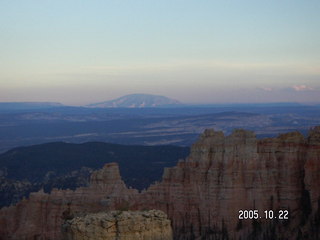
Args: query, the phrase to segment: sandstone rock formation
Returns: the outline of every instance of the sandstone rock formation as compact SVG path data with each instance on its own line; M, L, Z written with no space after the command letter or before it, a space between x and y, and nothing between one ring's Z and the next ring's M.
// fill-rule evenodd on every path
M54 189L51 194L47 194L42 191L30 194L29 199L24 199L15 206L6 207L1 209L0 214L0 239L15 239L19 240L24 239L61 239L61 224L72 216L81 213L91 213L116 209L123 209L128 207L127 203L132 201L132 197L136 195L138 191L134 189L127 189L120 176L118 165L114 163L105 164L104 168L93 173L91 177L91 183L89 187L82 187L74 191L70 190L60 190Z
M221 132L206 130L192 148L190 156L185 160L181 160L175 167L165 169L162 181L150 186L147 190L140 193L133 189L127 189L120 177L118 167L114 164L107 164L102 170L95 172L92 176L90 186L72 191L65 191L55 190L50 195L39 192L34 194L27 200L22 201L13 207L5 208L0 211L0 236L4 239L61 239L60 227L63 222L81 212L87 213L118 209L125 210L159 209L165 212L171 220L175 239L320 239L320 233L320 174L320 127L316 127L311 130L307 138L297 132L283 134L276 138L257 140L253 132L242 130L235 130L230 136L226 136ZM239 210L259 210L259 218L239 220ZM279 219L279 210L288 211L288 220ZM275 219L266 219L264 211L273 210Z
M170 222L167 218L166 214L158 210L152 210L148 211L114 211L89 214L83 217L77 217L67 221L63 224L62 231L64 240L115 240L113 239L122 240L172 240L173 238Z
M306 191L304 187L304 166L309 145L300 133L290 133L282 135L277 138L258 141L252 132L241 130L234 131L232 135L225 137L222 132L216 132L212 130L206 130L197 143L193 145L190 156L173 168L166 169L161 183L151 186L140 201L142 205L164 210L172 221L176 238L183 239L192 239L199 236L205 236L209 239L224 239L228 238L235 239L246 239L252 235L266 239L272 239L272 234L276 233L279 238L295 238L299 233L295 230L299 228L303 213L302 205L306 204L302 194ZM265 210L273 210L277 212L281 209L288 210L290 214L290 221L277 221L264 219L264 215L255 220L239 220L239 210L256 210L263 214ZM319 157L319 149L312 147L318 151L315 155Z

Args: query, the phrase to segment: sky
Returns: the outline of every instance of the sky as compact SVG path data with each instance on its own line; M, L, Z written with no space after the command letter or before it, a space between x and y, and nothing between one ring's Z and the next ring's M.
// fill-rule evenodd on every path
M80 105L108 100L132 93L144 93L162 95L187 103L235 103L282 102L320 102L320 0L299 1L285 0L281 1L211 0L86 0L30 0L26 1L8 0L0 0L0 101L51 101L71 105Z

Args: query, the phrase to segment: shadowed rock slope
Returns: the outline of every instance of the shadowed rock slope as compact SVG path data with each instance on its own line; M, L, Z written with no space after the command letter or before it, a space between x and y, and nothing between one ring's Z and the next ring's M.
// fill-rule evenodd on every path
M28 200L24 200L14 206L0 210L0 234L3 239L34 239L38 237L44 239L61 239L61 225L65 220L65 212L69 210L76 214L83 213L91 213L110 210L131 210L158 209L164 211L171 221L175 239L319 239L320 213L319 209L320 195L320 163L320 127L314 127L306 139L298 132L283 134L276 138L257 140L253 132L242 130L235 130L230 136L226 136L221 132L206 130L192 147L190 155L185 160L181 160L175 167L165 169L162 181L150 186L147 190L140 193L136 190L127 188L120 177L118 166L114 164L108 164L102 169L92 174L90 186L73 191L61 190L55 190L50 195L40 192L32 194ZM239 220L239 210L259 210L259 219L249 219ZM266 219L264 211L273 210L274 219ZM288 219L280 219L280 210L288 212Z

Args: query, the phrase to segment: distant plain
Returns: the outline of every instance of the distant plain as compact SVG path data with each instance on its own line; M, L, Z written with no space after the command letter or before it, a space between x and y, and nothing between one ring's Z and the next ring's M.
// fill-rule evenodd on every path
M166 108L96 108L61 106L48 107L44 106L35 108L29 107L25 108L19 107L8 109L0 106L0 153L15 147L59 141L71 143L81 143L95 141L123 144L146 145L167 145L190 146L204 129L211 128L229 134L234 128L243 128L254 131L259 138L276 136L280 133L291 131L299 131L306 134L311 127L320 124L320 105L306 105L293 103L271 104L233 104L181 106Z

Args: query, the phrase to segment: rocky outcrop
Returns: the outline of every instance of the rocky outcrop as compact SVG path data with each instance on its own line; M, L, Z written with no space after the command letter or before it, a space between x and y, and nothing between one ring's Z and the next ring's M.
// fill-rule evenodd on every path
M170 222L167 218L166 214L158 210L152 210L148 211L116 211L104 212L93 214L89 214L83 217L77 217L67 221L62 225L63 239L66 240L112 240L116 239L121 240L172 240L173 238Z
M147 190L140 193L132 189L127 189L120 177L117 165L108 163L102 170L95 172L92 176L90 186L72 191L63 191L55 190L49 195L40 192L32 195L30 199L22 201L14 207L6 208L0 211L1 236L6 239L34 239L36 235L44 239L57 239L61 238L60 227L62 222L81 212L87 213L118 209L125 210L159 209L166 213L171 222L175 239L319 239L320 213L319 205L320 199L319 187L320 183L320 126L311 130L307 138L297 132L283 134L276 138L257 140L253 131L235 130L230 136L226 136L221 132L207 129L193 146L189 157L185 160L181 160L175 167L165 169L162 181L151 185ZM239 210L258 210L260 216L256 219L239 219ZM288 219L279 219L280 211L288 211ZM273 210L274 218L270 219L265 216L265 211Z
M120 176L118 165L114 163L110 163L105 165L103 169L92 173L90 187L83 187L79 188L74 191L70 190L60 190L54 189L51 194L47 194L42 191L30 194L29 199L24 199L15 206L6 207L1 209L0 214L0 239L15 239L19 240L24 239L61 239L61 224L66 220L80 213L84 214L117 209L125 209L134 196L139 192L134 189L128 189L125 185Z

